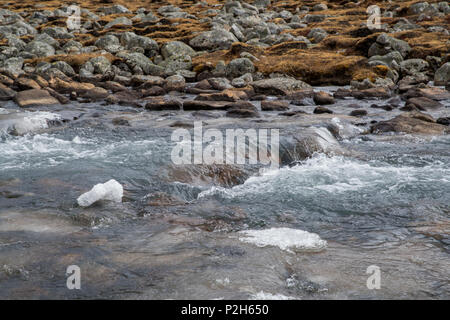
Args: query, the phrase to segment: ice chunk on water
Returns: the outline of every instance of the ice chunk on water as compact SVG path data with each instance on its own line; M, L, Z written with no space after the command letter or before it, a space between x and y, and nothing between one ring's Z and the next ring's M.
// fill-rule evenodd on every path
M77 199L78 205L83 207L87 207L100 200L108 200L116 202L121 202L123 195L123 189L122 185L115 180L112 179L102 184L101 183L94 186L90 191L83 194Z
M262 291L259 292L255 294L250 297L250 300L295 300L295 298L293 297L287 296L280 294L273 294Z
M327 246L327 242L323 240L316 234L301 230L286 228L272 228L264 230L247 230L239 232L245 236L239 238L239 240L245 242L254 244L261 247L270 246L277 246L281 249L289 252L298 251L321 251Z

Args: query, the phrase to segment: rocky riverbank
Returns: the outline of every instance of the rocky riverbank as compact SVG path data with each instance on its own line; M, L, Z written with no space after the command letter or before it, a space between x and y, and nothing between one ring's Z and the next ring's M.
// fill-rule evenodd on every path
M448 16L450 8L446 2L418 2L410 1L357 3L350 1L333 2L299 1L275 2L258 0L249 2L229 1L163 1L144 6L141 1L79 1L80 21L73 19L74 8L52 2L10 3L2 1L0 35L0 101L12 100L22 108L64 104L75 101L133 106L151 111L172 110L227 110L226 117L258 118L261 112L277 112L287 117L299 114L290 107L310 104L311 99L316 107L312 113L341 113L333 107L337 100L349 98L366 99L388 98L398 94L402 99L382 106L373 106L388 112L396 108L409 113L390 121L410 124L400 125L381 124L373 127L372 131L379 132L404 130L409 133L448 132L449 117L436 119L418 113L445 107L439 101L449 99L448 89L450 76ZM381 24L374 30L367 26L368 15L365 8L376 3L381 9ZM315 90L310 86L343 85L349 86L332 94ZM360 117L366 114L355 105L350 115ZM260 111L250 101L261 101ZM186 94L196 94L195 100L186 99ZM267 99L267 95L276 96L277 100ZM430 82L447 89L430 86ZM422 123L434 123L431 127Z

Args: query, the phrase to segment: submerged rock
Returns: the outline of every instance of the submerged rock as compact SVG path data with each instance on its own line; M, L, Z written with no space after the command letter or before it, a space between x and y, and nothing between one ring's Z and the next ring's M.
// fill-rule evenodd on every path
M301 161L311 157L316 153L335 154L342 154L343 150L337 140L327 128L322 127L318 128L309 128L301 131L292 136L286 137L280 140L280 165L288 165L296 162L297 161Z
M59 104L59 101L52 96L50 94L47 90L37 89L31 89L29 90L22 91L16 94L15 98L15 102L21 107L28 107L40 105L50 105Z
M239 233L244 235L238 239L241 241L254 244L260 247L273 246L279 247L282 250L290 252L321 251L326 248L327 242L314 233L310 233L306 231L287 228L270 228L272 229L260 230L246 230Z

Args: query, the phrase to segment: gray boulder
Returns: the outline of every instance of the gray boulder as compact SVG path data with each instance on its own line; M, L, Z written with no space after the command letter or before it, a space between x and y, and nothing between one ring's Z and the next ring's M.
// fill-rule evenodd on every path
M290 78L272 78L270 79L266 79L252 82L251 84L257 93L267 94L282 95L286 95L295 91L312 88L311 86L303 81Z
M174 91L180 91L180 92L184 91L186 84L185 78L179 75L174 75L167 78L165 84L164 83L164 88L167 92Z
M165 69L165 73L168 75L172 75L176 74L177 71L184 70L191 70L192 68L192 61L190 55L176 54L172 55L165 60L163 61L159 64L158 65Z
M3 62L1 69L5 70L13 74L19 74L23 73L22 66L23 68L24 59L20 57L11 57Z
M104 26L104 29L108 29L116 25L132 25L132 21L129 19L125 17L119 17L108 23Z
M159 48L157 42L150 38L143 36L136 35L135 33L131 32L126 32L121 35L120 42L125 48L130 49L135 48L137 47L142 48L147 52L149 56L153 56L157 55Z
M408 43L402 40L397 39L390 36L385 33L381 33L383 34L379 35L375 43L373 43L369 49L368 54L369 58L375 55L384 55L388 53L393 51L397 51L401 54L404 59L411 49Z
M308 37L308 38L313 39L311 40L315 43L319 43L320 42L328 36L328 34L324 29L320 28L314 28L309 32Z
M129 67L135 71L135 72L140 69L145 75L161 76L165 75L164 69L160 66L154 65L144 54L136 52L131 53L119 53L117 56L124 59Z
M405 60L400 63L400 70L403 75L409 75L414 76L425 71L429 68L429 66L428 62L422 59L407 59L409 60Z
M43 33L36 36L35 36L34 40L37 41L43 42L48 44L54 48L56 49L59 48L59 42L52 37L46 33Z
M129 9L128 9L122 5L113 5L115 6L108 7L104 7L99 9L99 11L100 11L106 14L106 15L124 13L130 13Z
M248 73L252 74L251 73L255 72L255 68L251 60L247 58L239 58L233 60L227 65L225 73L228 78L236 78Z
M172 41L167 43L162 46L161 51L162 56L166 59L174 55L186 55L191 56L195 55L195 50L193 49L188 45L183 42L179 41Z
M47 27L42 30L42 33L45 33L55 39L69 39L74 38L74 35L68 32L66 28L62 27Z
M51 64L51 68L54 68L59 70L65 74L66 75L70 77L74 76L76 74L73 68L67 63L63 61L56 61Z
M446 86L450 81L450 62L447 62L438 69L435 73L434 80L434 84L440 86Z
M201 33L201 34L193 38L190 42L190 46L196 49L203 50L208 50L229 49L232 43L238 42L238 39L231 33L225 30L221 29L213 30Z
M107 51L111 53L116 53L124 48L120 45L119 39L116 36L112 35L106 35L97 39L97 40L94 45L99 48Z
M50 45L44 42L38 41L33 40L27 44L24 50L25 51L34 55L38 57L44 57L51 56L55 54L55 49Z

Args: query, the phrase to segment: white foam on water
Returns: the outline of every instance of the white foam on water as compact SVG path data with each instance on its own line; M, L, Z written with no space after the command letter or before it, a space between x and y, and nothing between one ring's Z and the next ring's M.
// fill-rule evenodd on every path
M262 291L258 292L258 293L251 295L250 300L295 300L296 298L279 294L273 294Z
M115 180L112 179L102 184L97 184L89 191L83 194L77 198L77 202L79 206L83 207L87 207L100 200L107 200L117 202L121 202L123 195L123 189L122 185Z
M3 108L0 107L0 114L9 114L10 112L10 110Z
M20 169L31 167L56 166L67 161L82 159L91 159L114 163L118 164L127 162L130 157L149 157L152 155L151 150L155 140L121 141L108 141L104 142L100 139L96 137L90 138L82 138L76 136L70 140L62 139L46 133L33 135L29 134L17 137L11 136L0 142L0 160L3 169ZM133 150L132 154L129 150Z
M57 120L61 118L60 115L54 113L43 111L35 111L33 112L29 111L19 112L12 110L7 110L3 109L3 111L0 111L0 115L5 115L0 118L0 129L1 127L4 134L12 130L18 135L22 135L31 132L39 130L48 128L48 120Z
M444 177L450 176L450 166L443 166L439 160L427 165L418 167L405 165L393 165L376 161L365 162L360 160L338 156L329 156L322 154L317 155L295 166L266 171L257 176L250 177L243 184L228 188L214 186L199 193L198 198L217 196L229 199L249 197L260 195L279 194L294 196L301 195L315 194L319 191L335 194L364 190L380 190L381 193L402 187L407 184L411 184L423 181L435 182L442 182Z
M288 228L269 228L271 229L259 230L247 230L239 232L242 236L238 240L248 243L254 244L260 247L273 246L278 247L282 250L287 251L291 253L296 252L315 251L321 251L326 248L327 242L323 240L316 234L301 230Z

